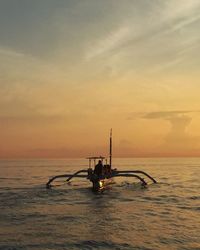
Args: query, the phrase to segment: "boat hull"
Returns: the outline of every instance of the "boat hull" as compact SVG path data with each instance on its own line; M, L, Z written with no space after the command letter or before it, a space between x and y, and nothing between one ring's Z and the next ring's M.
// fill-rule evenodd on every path
M113 178L106 178L104 179L92 180L93 188L92 186L93 191L102 191L106 189L108 189L111 184L114 184L114 182Z

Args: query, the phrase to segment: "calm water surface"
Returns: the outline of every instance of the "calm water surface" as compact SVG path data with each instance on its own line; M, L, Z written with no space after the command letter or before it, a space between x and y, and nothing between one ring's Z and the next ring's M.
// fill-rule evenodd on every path
M151 184L145 189L141 188L135 179L116 179L116 183L108 190L101 194L92 193L89 182L85 180L75 180L69 185L59 185L50 190L45 189L45 184L51 176L68 172L73 172L79 169L87 168L87 161L83 159L49 160L34 160L0 161L0 249L35 249L39 250L56 249L153 249L181 249L194 250L200 249L200 158L195 158L175 159L114 159L114 165L119 169L136 169L146 171L157 179L158 184Z

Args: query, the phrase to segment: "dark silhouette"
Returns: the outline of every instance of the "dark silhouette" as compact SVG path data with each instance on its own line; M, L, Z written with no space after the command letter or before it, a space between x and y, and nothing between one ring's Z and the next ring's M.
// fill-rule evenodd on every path
M94 173L95 174L98 176L101 176L103 172L103 165L101 160L99 160L97 165L95 166Z
M89 166L88 170L84 169L78 171L73 174L68 174L58 175L51 178L49 180L46 184L47 189L52 187L51 183L55 180L61 178L67 178L66 180L69 184L69 181L73 178L85 178L92 182L94 191L99 191L105 189L109 184L113 183L112 180L113 177L132 177L136 178L140 181L142 186L145 187L148 183L139 175L143 175L153 181L153 183L157 183L155 179L148 174L143 171L139 170L125 170L119 171L115 168L116 169L112 169L112 132L111 130L110 137L110 164L107 164L107 159L105 165L103 165L103 160L106 158L101 156L95 157L88 157L89 161ZM97 165L95 165L97 163L95 163L97 159L99 160ZM91 165L91 161L94 161L94 165L92 163ZM94 171L93 172L93 168L94 166Z

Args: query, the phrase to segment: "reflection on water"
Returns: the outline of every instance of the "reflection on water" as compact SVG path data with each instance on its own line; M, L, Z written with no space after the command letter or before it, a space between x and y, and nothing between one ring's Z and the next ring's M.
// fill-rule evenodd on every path
M13 161L0 161L0 237L0 249L123 249L200 249L200 170L200 159L182 159L115 159L114 165L119 169L136 169L146 171L156 178L159 184L150 184L147 189L142 189L136 180L116 179L116 183L108 190L101 194L93 193L90 188L90 183L86 180L75 180L69 185L58 186L50 190L45 189L45 184L50 176L75 171L81 168L87 168L87 162L81 159L63 160L35 160Z

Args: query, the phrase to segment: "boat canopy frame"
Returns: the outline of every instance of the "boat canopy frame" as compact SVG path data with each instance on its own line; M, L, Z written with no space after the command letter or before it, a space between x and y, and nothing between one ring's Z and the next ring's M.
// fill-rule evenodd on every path
M96 161L99 160L101 160L103 162L105 160L107 166L107 158L103 156L93 156L85 158L89 160L89 168L92 168L92 160L95 167L96 164Z

